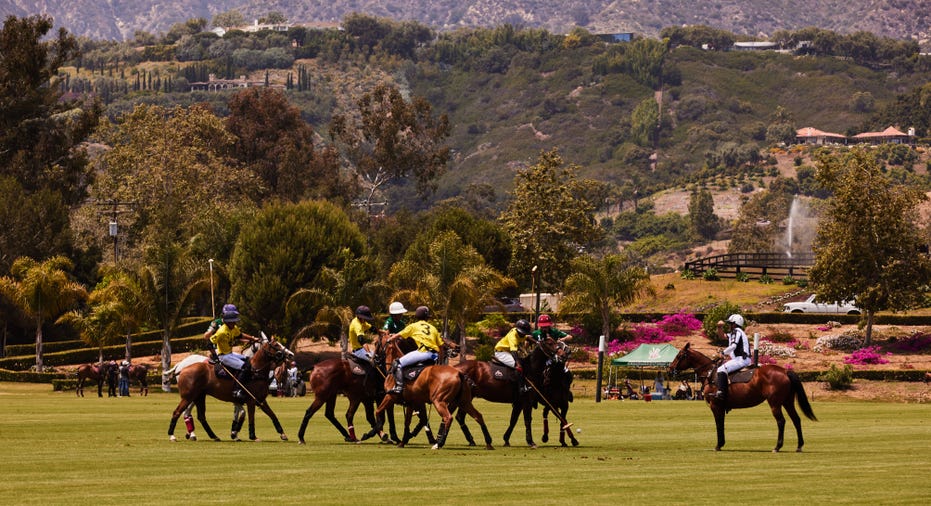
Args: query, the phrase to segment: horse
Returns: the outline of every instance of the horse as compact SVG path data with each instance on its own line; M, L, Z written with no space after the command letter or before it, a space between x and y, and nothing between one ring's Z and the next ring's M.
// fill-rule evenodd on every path
M98 391L98 397L102 397L102 390L103 384L107 377L110 366L109 362L103 362L100 364L83 364L79 366L76 372L77 376L76 396L84 397L84 386L87 380L92 380L97 383Z
M173 412L168 431L170 441L175 441L174 430L178 419L192 403L196 405L198 413L198 419L210 438L214 440L219 440L207 422L205 415L206 395L210 395L221 401L234 402L233 393L237 380L218 378L214 369L209 363L198 362L185 367L178 373L177 380L181 400ZM254 418L256 404L271 419L281 439L287 441L286 436L277 417L265 400L269 391L269 372L287 358L293 357L293 353L274 339L267 339L263 336L258 349L249 360L253 372L251 380L242 385L246 387L248 398L246 402L249 424L249 439L256 441Z
M516 379L510 379L500 372L508 369L503 366L493 366L492 362L471 360L467 360L453 366L467 376L472 388L473 396L477 398L482 398L491 402L512 404L512 408L508 428L503 437L505 446L510 447L509 439L519 416L523 413L526 435L526 442L530 448L537 448L532 436L532 411L535 405L535 399L532 392L520 393L517 389ZM553 347L555 343L551 338L542 343L537 344L531 355L539 348L539 353L543 360L534 360L529 357L519 359L519 363L526 378L534 378L539 376L534 373L533 366L542 367L548 354L555 353ZM461 410L455 417L466 437L470 439L471 435L465 424L465 413ZM544 351L544 346L548 346L550 351Z
M144 364L132 364L129 369L129 376L130 382L134 380L140 382L140 395L147 396L148 392L148 366Z
M669 367L669 374L676 374L681 371L692 369L702 380L702 391L714 417L717 433L716 451L721 450L725 443L724 430L724 416L729 410L753 407L767 401L777 423L778 433L777 442L773 452L779 452L783 445L785 421L782 411L784 408L796 428L798 441L797 452L801 452L804 442L800 418L795 408L796 399L803 414L812 421L817 421L807 397L802 382L796 373L775 365L764 365L755 370L749 382L732 384L729 389L727 405L713 395L715 391L713 376L717 367L717 362L690 347L690 342L677 355Z
M375 341L375 351L372 362L372 366L367 375L356 374L353 369L366 367L346 359L340 358L328 359L315 365L308 380L310 390L314 393L314 400L305 412L298 434L299 444L305 444L304 438L307 426L311 418L321 407L325 406L325 416L343 437L345 442L361 442L379 433L383 442L398 442L393 415L389 417L389 435L379 429L375 415L375 404L385 396L384 382L385 346L386 334L381 334ZM354 428L354 416L360 404L364 407L367 421L371 424L371 429L358 440ZM349 405L345 417L348 428L343 426L335 415L335 403L341 393L349 399ZM435 441L426 420L425 410L420 410L420 423L413 433L417 433L421 427L426 427L428 439L432 445Z
M542 375L542 389L539 393L544 405L542 414L543 424L543 432L540 439L545 443L549 439L549 422L548 415L552 411L561 422L559 439L561 446L568 446L566 442L567 434L573 446L578 446L578 442L570 429L571 424L566 422L566 415L573 398L571 387L573 375L566 365L569 354L569 347L563 343L557 343L554 349L555 351L545 363Z
M406 404L409 408L405 410L405 434L398 446L404 447L412 436L410 429L410 420L413 406L419 406L421 413L426 403L431 403L443 420L432 449L438 449L444 446L456 409L465 410L482 428L487 450L493 449L491 436L480 412L473 406L471 388L465 375L457 369L448 365L429 365L422 370L416 379L407 381L401 394L385 394L375 413L379 431L383 427L386 410L398 403ZM394 337L386 340L386 363L393 363L403 355L398 338ZM394 388L394 374L386 374L384 386L386 392Z

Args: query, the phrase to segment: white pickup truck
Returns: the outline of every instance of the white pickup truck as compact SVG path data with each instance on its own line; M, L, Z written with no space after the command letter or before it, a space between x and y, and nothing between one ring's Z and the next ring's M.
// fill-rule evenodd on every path
M816 300L815 294L811 294L804 302L792 302L784 304L784 312L799 313L824 313L845 314L858 315L862 311L852 303L846 302L825 303Z

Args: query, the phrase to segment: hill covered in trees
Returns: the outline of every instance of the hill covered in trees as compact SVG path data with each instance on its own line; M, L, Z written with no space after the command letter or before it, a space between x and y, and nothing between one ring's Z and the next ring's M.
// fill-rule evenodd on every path
M402 21L415 21L440 30L497 26L504 24L566 33L577 27L596 33L630 32L655 37L666 26L705 25L750 37L768 37L777 31L816 27L842 33L863 31L898 39L928 40L931 23L931 5L921 0L853 0L845 2L807 2L800 0L773 2L765 0L725 0L714 2L695 2L691 0L664 0L641 2L562 0L558 1L520 0L415 1L409 0L318 1L314 0L299 2L276 0L245 2L241 0L189 1L143 0L131 2L107 2L95 0L48 1L0 0L0 15L24 16L41 13L51 15L59 25L78 35L99 39L131 40L139 30L156 34L168 31L173 24L197 17L211 21L217 15L236 9L249 24L275 11L293 23L338 23L349 14L360 13Z

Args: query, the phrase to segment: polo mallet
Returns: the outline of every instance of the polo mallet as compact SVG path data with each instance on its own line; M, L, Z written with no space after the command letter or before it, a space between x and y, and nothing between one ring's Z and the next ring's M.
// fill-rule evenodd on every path
M530 379L525 377L524 379L526 383L532 387L533 389L547 405L556 417L558 417L563 425L562 424L561 430L567 430L574 424L567 422L568 421L561 416L558 410L556 410L546 397L536 386Z

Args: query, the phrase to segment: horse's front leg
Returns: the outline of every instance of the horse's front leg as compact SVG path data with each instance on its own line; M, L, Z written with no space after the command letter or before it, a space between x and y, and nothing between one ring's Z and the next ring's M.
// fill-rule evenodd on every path
M470 447L471 446L475 446L476 444L469 428L467 427L465 419L466 415L466 410L459 410L456 415L455 418L463 433Z
M169 439L172 443L176 441L176 437L174 436L174 432L178 419L184 414L186 415L188 409L191 403L186 399L182 398L175 410L173 412L168 431Z
M212 440L216 441L220 440L212 430L206 418L206 401L205 394L201 394L199 398L195 400L195 405L197 410L198 420L201 424L207 434Z
M723 407L717 406L712 406L712 410L716 426L717 440L715 451L720 451L725 444L725 411Z
M263 399L260 408L271 420L282 441L288 441L288 438L281 425L276 415L272 410L265 399ZM254 414L255 406L251 402L249 407L250 429L250 440L257 441L254 429Z
M359 441L355 434L354 425L354 416L358 408L360 402L359 398L349 397L349 405L346 412L345 417L347 424L347 434L344 441L358 443Z
M548 442L549 425L548 421L549 407L543 407L542 417L543 423L543 430L542 434L541 439L544 443Z

